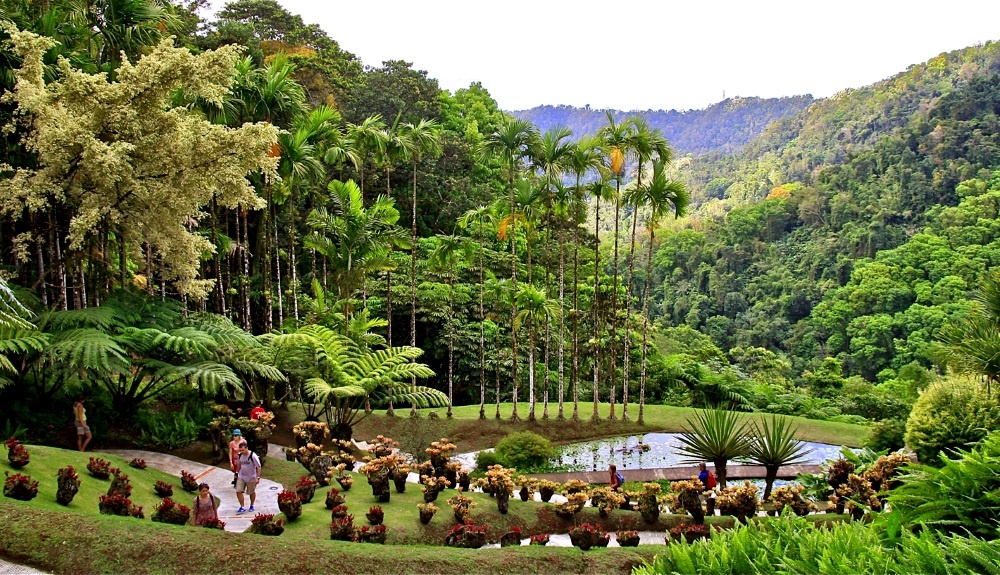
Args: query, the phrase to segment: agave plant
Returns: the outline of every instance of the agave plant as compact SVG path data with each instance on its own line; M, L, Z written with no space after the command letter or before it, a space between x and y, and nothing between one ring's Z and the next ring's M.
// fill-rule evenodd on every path
M756 433L750 445L747 460L765 468L765 487L763 499L767 500L770 495L778 471L781 466L802 464L804 461L803 457L812 451L805 447L803 443L794 438L798 428L793 426L788 418L773 416L754 425Z
M748 456L753 439L748 434L748 422L742 421L738 412L716 409L709 409L695 412L693 418L686 421L688 429L679 436L680 445L678 451L686 457L684 463L699 463L710 460L715 466L716 475L720 488L726 487L727 465L728 460L742 459Z

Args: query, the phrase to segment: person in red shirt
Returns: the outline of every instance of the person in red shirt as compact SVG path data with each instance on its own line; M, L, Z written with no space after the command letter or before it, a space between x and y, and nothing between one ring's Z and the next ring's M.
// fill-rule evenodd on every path
M249 415L250 419L254 420L258 420L262 414L264 414L266 411L262 405L262 402L258 402L258 404L250 411Z

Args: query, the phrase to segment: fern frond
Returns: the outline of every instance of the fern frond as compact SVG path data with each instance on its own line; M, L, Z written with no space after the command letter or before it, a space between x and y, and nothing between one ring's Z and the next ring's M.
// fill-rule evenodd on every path
M416 386L409 384L397 384L392 386L392 397L395 402L414 403L420 408L441 407L446 407L448 404L448 396L441 391L422 386ZM387 404L389 399L388 390L384 388L380 388L371 395L372 401L378 405Z
M228 396L230 389L240 387L241 381L233 370L225 365L210 361L202 361L184 365L164 367L160 373L165 375L169 373L168 377L185 379L192 384L208 394L213 394L221 391Z
M166 332L162 332L154 336L151 343L155 347L161 347L174 353L189 355L201 358L205 358L211 355L216 343L212 336L194 327L182 327Z
M111 336L99 330L90 328L81 328L61 332L55 335L45 352L49 357L57 362L65 364L74 369L91 371L100 374L121 373L126 371L131 364L128 352Z

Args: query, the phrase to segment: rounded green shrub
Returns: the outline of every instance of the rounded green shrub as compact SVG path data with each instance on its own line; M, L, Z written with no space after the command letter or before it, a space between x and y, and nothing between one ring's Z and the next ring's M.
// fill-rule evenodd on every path
M497 444L495 451L500 463L506 467L521 468L526 468L543 466L556 454L548 439L532 432L525 431L511 434L505 437Z
M903 448L905 444L904 439L906 428L906 422L904 419L892 418L875 422L871 427L869 433L864 441L864 446L874 451L879 452L884 451L893 452Z
M969 449L983 438L990 429L995 429L1000 423L1000 403L996 396L998 390L994 390L992 397L987 395L984 385L973 381L951 378L929 386L916 401L906 424L905 442L917 455L921 462L940 466L939 454L954 456L958 449Z
M480 451L476 457L476 469L483 472L487 471L489 466L495 465L500 463L499 456L493 451Z

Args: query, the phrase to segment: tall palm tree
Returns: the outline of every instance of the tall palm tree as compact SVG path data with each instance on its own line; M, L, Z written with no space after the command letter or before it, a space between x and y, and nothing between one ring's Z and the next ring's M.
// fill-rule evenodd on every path
M575 176L575 185L573 189L572 203L567 211L573 231L573 305L572 324L573 322L571 384L573 391L573 421L579 421L579 320L580 316L579 303L578 247L579 243L580 220L585 218L585 214L579 213L584 206L585 191L581 186L581 180L590 171L599 169L603 164L603 158L600 148L600 139L589 137L574 143L569 154L568 166Z
M616 356L618 293L618 272L619 260L618 256L621 197L621 186L625 171L626 163L635 145L634 141L635 129L632 121L617 122L611 112L607 111L608 124L600 129L600 134L608 151L609 166L616 182L614 235L613 270L611 313L610 362L610 376L609 419L615 420L615 402L617 379ZM624 370L629 369L626 361Z
M410 277L410 345L416 348L416 261L417 239L417 166L427 154L436 155L440 150L440 144L438 127L434 120L421 119L417 124L409 123L404 124L403 131L409 142L408 157L412 166L411 226ZM411 416L416 414L415 406L411 407Z
M543 242L543 248L548 249L549 237L553 225L552 206L557 192L558 180L568 165L569 155L572 149L572 142L568 140L572 135L572 131L564 127L555 127L545 132L531 149L531 164L534 169L541 172L545 185L542 197L543 213L546 223L546 238ZM551 324L546 324L544 340L544 373L545 389L543 413L543 419L548 419L548 374ZM558 369L559 377L558 383L560 392L559 413L560 419L563 419L562 388L563 348L560 344ZM549 272L551 265L546 265L545 289L550 290ZM564 340L560 332L560 342Z
M455 235L439 235L434 237L434 248L429 259L432 266L438 270L446 272L449 290L448 327L448 407L447 418L453 417L454 385L454 307L453 286L456 266L463 259L467 259L471 256L472 246L466 237Z
M515 329L519 329L526 321L529 337L528 354L529 376L529 420L534 420L535 404L535 384L534 380L535 370L534 352L536 335L538 331L538 326L549 321L552 316L558 312L557 304L548 298L544 290L539 289L531 284L524 284L515 297L520 311L515 319Z
M587 189L594 201L595 224L594 229L594 293L591 305L591 310L593 321L592 351L593 371L593 413L591 419L598 422L600 418L598 411L599 399L599 378L601 351L600 340L601 327L599 321L599 310L601 306L600 287L600 235L599 231L600 219L600 204L602 199L610 199L616 195L616 191L603 178L590 184Z
M510 212L512 216L516 211L515 207L514 188L515 177L519 174L523 159L529 155L531 148L538 137L537 128L527 121L505 116L499 123L496 130L486 137L482 147L483 156L500 160L508 172ZM518 421L517 398L517 330L514 326L516 322L517 312L517 304L512 297L511 321L512 359L512 382L514 391L512 421ZM511 280L513 293L517 293L516 266L517 268L515 233L512 219L509 236L511 248Z
M642 358L640 380L640 397L638 423L644 423L644 412L649 319L648 314L648 303L652 271L652 258L655 228L661 218L672 211L676 218L684 215L689 199L689 194L682 183L668 179L665 173L666 162L662 157L654 162L652 176L648 184L639 187L650 210L647 226L649 231L649 243L647 249L646 277L642 308L643 322Z
M468 210L459 220L459 226L467 231L474 221L477 225L478 244L479 298L480 348L480 419L485 419L485 324L486 318L484 306L485 274L484 252L485 248L485 227L494 223L493 213L489 206L481 206Z

